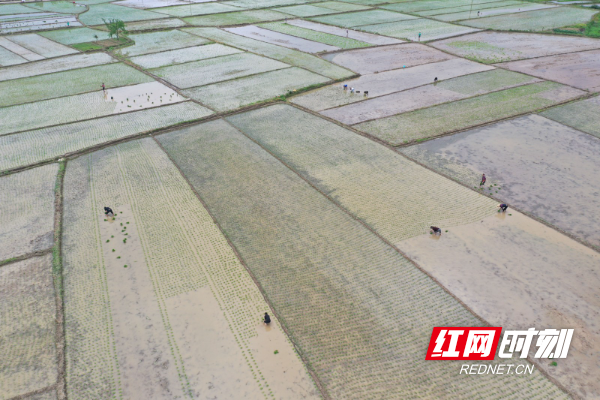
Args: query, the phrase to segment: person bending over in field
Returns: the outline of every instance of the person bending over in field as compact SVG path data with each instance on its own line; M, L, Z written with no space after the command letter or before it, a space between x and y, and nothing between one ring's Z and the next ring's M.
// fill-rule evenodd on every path
M485 184L487 179L485 175L486 174L483 174L481 179L480 186L486 185Z
M114 214L113 210L109 207L104 207L105 215L108 216L114 216Z
M267 325L269 325L271 321L271 319L268 313L266 312L265 311L264 318L264 323Z
M500 210L499 211L503 212L507 212L506 211L508 207L507 204L501 203L503 204L499 204L498 206Z
M433 234L437 235L441 235L441 233L442 233L440 228L435 226L430 226L431 229Z

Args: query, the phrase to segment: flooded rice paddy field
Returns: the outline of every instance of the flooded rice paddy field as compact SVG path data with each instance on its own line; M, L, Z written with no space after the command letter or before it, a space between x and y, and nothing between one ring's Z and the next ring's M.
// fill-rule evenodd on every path
M241 399L348 399L477 398L600 398L600 387L592 372L599 369L600 335L597 288L600 283L599 195L600 153L600 38L594 37L596 9L570 4L505 0L320 1L316 0L84 0L0 4L0 351L0 399L224 398ZM568 358L491 360L536 367L532 375L460 375L461 362L424 361L432 330L436 326L500 326L504 329L575 329ZM122 19L127 30L109 35L109 19ZM440 226L442 235L430 235L430 226ZM498 212L498 203L509 204L507 213Z

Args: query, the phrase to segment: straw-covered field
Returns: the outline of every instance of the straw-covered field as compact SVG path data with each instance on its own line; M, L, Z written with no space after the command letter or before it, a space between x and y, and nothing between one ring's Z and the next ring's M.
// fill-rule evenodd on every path
M600 45L597 10L584 3L508 0L94 0L25 2L0 5L0 400L239 399L331 400L600 398L600 382L596 378L600 341L597 289L600 284L599 188L600 116ZM505 330L575 329L567 358L535 358L536 338L526 358L462 361L425 360L434 327L500 327ZM498 373L464 374L464 366L480 371L481 365L495 368ZM512 365L514 373L500 374L500 365Z

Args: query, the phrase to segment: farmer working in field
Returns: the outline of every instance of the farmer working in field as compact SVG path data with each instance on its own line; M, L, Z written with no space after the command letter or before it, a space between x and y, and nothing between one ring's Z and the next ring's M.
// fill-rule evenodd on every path
M108 216L113 216L114 214L113 210L109 207L104 207L105 215Z
M431 229L433 234L440 235L441 235L441 229L438 227L434 226L430 226Z
M503 204L499 204L498 206L500 210L498 211L506 212L507 208L508 208L507 204L501 203Z
M271 319L268 313L266 312L265 311L264 318L264 323L267 325L269 325L271 321Z
M481 179L480 186L486 185L485 184L487 179L486 178L485 174L483 174Z

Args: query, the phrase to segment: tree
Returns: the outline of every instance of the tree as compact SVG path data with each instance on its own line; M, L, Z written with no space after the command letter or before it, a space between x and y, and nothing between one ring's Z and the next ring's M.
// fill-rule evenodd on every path
M116 34L116 38L119 39L119 35L120 33L125 35L129 33L128 32L125 27L125 23L121 20L115 19L110 19L107 21L103 19L104 22L109 32L109 38Z

